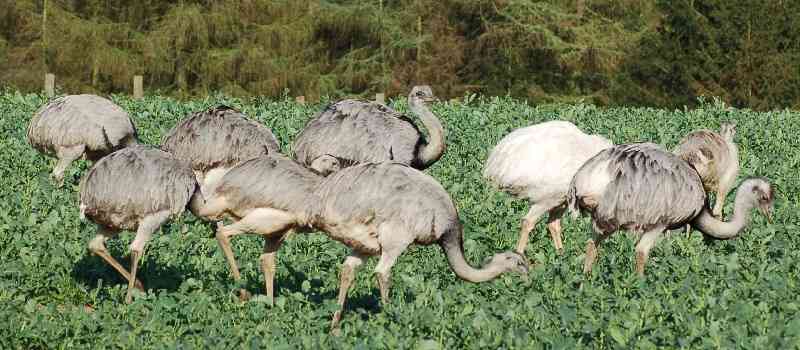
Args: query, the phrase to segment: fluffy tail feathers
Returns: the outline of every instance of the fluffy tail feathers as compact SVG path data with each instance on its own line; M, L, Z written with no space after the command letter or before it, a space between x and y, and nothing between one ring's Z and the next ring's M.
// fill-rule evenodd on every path
M570 186L566 196L567 203L567 207L569 211L572 218L574 219L580 217L580 208L578 204L577 192L574 182L570 184Z

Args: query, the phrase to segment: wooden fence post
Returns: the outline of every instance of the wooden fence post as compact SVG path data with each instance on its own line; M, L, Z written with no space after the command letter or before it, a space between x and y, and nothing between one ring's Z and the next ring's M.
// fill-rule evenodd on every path
M45 76L45 80L44 87L45 92L48 97L53 97L55 94L55 75L51 73L47 73Z
M133 79L133 95L134 99L142 99L143 97L143 77L140 75L135 75Z
M305 98L302 94L301 96L297 96L296 98L296 102L300 104L305 104Z
M385 104L385 94L383 93L377 93L375 96L375 102L382 104Z

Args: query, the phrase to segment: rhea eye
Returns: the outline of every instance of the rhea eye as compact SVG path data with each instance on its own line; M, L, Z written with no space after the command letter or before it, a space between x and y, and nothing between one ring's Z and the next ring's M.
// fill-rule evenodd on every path
M419 91L415 94L418 96L424 96L424 92L420 91Z

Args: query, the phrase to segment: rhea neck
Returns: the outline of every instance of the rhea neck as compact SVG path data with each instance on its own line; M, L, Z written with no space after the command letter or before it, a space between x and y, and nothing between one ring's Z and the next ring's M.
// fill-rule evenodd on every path
M417 157L424 169L435 162L441 157L445 150L444 135L444 130L443 126L437 117L432 112L429 107L428 103L414 96L409 99L409 106L412 112L420 118L429 135L426 144L420 148Z
M737 237L742 230L744 230L750 221L750 215L756 204L756 200L748 193L752 193L751 189L745 186L740 186L736 195L733 214L729 222L725 222L714 218L707 208L704 207L702 212L694 221L694 226L702 232L712 237L719 239L728 239Z

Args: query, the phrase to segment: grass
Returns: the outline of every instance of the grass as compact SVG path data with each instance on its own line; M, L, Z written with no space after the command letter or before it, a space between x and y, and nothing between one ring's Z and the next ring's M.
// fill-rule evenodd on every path
M64 188L54 188L47 176L54 161L36 153L26 142L25 131L30 116L46 101L40 96L6 92L0 95L0 267L0 348L9 349L94 347L147 348L209 347L220 348L466 348L789 348L800 343L798 285L800 281L799 224L797 175L800 167L800 113L791 111L758 112L730 109L711 100L694 110L664 110L633 108L602 109L589 105L532 106L504 98L467 97L460 103L439 104L435 109L447 128L448 153L428 171L453 195L465 226L465 251L473 265L514 245L526 204L492 189L479 175L490 148L512 129L551 119L569 120L588 132L603 134L618 143L648 140L671 149L689 130L718 127L722 121L736 120L742 177L750 175L767 176L779 188L773 226L757 215L740 239L710 243L695 234L689 240L678 234L664 240L653 249L644 281L633 276L633 244L625 234L614 235L601 249L593 277L582 276L582 250L591 233L587 218L564 221L565 253L556 256L542 222L534 230L527 255L538 263L526 283L513 274L479 285L457 280L438 247L413 247L394 266L391 304L381 307L371 259L360 271L350 294L340 337L328 335L330 317L335 308L339 266L348 250L319 234L293 236L278 254L276 305L270 308L259 296L247 303L238 303L233 292L236 288L211 231L189 214L163 228L149 243L138 274L149 291L127 306L123 301L126 285L112 268L86 251L95 227L78 219L77 184L88 165L82 161L68 169ZM272 128L287 153L292 140L319 106L282 101L229 99L219 96L184 102L154 96L137 101L119 96L113 99L132 114L144 143L157 144L161 136L186 114L223 101ZM262 278L257 264L262 240L252 235L232 240L247 290L263 295ZM133 235L123 234L107 246L127 266L127 247Z

